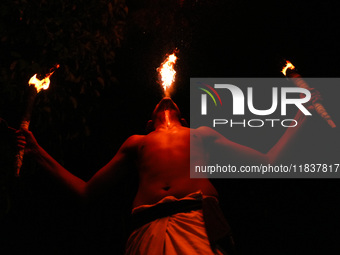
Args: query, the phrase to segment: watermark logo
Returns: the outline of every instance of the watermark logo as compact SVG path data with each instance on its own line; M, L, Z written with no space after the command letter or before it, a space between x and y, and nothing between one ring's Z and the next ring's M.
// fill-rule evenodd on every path
M210 85L199 82L199 84L200 84L206 87L206 88L199 87L199 89L206 93L207 94L201 94L201 113L202 115L206 115L207 113L207 95L211 96L210 97L213 101L216 107L217 105L217 104L216 100L214 96L215 95L219 101L219 102L222 107L222 101L219 95L215 89L211 86ZM211 90L212 92L212 93L210 92Z
M303 104L308 102L311 98L311 94L310 91L304 88L288 87L282 87L281 90L281 115L285 116L287 112L287 105L294 105L306 115L312 115L305 107ZM222 105L222 101L217 91L213 88L219 89L230 92L232 96L233 106L233 115L245 115L245 97L243 92L238 86L230 84L214 84L214 88L204 83L204 85L208 88L216 95L219 100L221 107ZM254 102L253 87L247 87L247 103L248 109L252 114L260 116L264 116L269 115L273 113L277 110L278 106L278 88L273 86L272 91L271 105L269 109L255 109ZM201 94L201 115L207 115L207 93L212 99L216 107L217 105L216 101L211 92L204 88L199 87L199 89L206 93L206 94ZM304 97L298 98L289 98L288 95L291 94L297 94L304 95Z
M218 78L190 78L190 178L321 178L334 177L339 178L339 164L338 160L339 144L335 143L330 145L329 141L339 141L338 137L333 139L335 132L328 132L328 125L318 117L320 116L329 123L329 118L325 112L317 110L322 107L320 102L318 92L310 88L322 89L324 103L329 110L340 109L339 101L335 101L339 91L340 78L307 78L303 80L307 86L292 78ZM319 134L327 136L328 140L318 137L311 137Z
M194 89L191 94L191 107L193 107L191 114L196 122L202 126L206 126L214 128L217 126L232 127L244 127L255 128L268 127L272 128L276 126L287 127L296 127L299 123L290 116L290 112L299 110L306 116L312 115L306 105L311 99L311 92L305 88L293 86L287 79L259 78L255 79L245 78L236 78L232 79L226 78L191 78L191 85Z

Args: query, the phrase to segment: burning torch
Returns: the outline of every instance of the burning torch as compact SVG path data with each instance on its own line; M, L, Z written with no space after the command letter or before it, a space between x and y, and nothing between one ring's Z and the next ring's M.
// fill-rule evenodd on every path
M311 89L309 85L302 79L301 75L296 72L295 67L290 61L286 61L286 65L283 68L281 72L287 77L292 78L292 80L296 86L310 90ZM333 128L337 127L327 112L322 104L318 102L314 102L316 103L313 103L314 108L319 115Z
M51 69L49 73L44 76L46 77L41 80L38 79L36 74L30 78L29 83L28 81L29 86L27 96L27 101L26 106L20 126L20 129L23 129L28 130L33 109L34 102L37 95L41 90L45 90L48 89L50 83L50 79L49 79L56 69L59 68L59 64L57 64ZM18 152L16 156L16 176L20 177L20 171L22 164L24 153L24 148L23 148L18 151Z
M174 66L177 60L177 58L175 54L176 50L170 55L168 55L164 62L157 69L158 72L160 76L160 81L158 82L162 85L164 93L164 96L169 97L170 97L170 90L172 85L175 80L176 70L175 72Z

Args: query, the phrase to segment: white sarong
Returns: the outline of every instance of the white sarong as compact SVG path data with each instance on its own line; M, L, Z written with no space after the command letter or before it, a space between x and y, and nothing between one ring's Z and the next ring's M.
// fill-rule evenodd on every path
M192 255L203 254L201 255L224 254L218 250L214 252L211 248L206 231L202 210L194 210L189 212L177 213L173 215L161 218L148 223L137 229L131 234L127 242L126 251L126 255ZM183 198L179 199L172 196L165 197L157 203L152 205L145 205L134 208L132 214L160 203L164 203L181 200L187 200L202 199L202 192L195 192Z

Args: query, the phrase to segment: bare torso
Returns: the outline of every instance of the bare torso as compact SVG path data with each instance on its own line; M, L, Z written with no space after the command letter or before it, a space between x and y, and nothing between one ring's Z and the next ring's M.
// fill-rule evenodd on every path
M190 179L190 129L180 126L169 129L164 129L155 131L145 136L140 136L138 140L138 155L137 164L139 175L139 187L133 203L133 207L146 204L152 204L157 202L166 196L174 196L178 198L182 198L191 193L200 190L206 195L217 196L217 192L208 179ZM200 137L192 134L192 143L195 143L191 149L194 156L194 160L204 162L206 157Z

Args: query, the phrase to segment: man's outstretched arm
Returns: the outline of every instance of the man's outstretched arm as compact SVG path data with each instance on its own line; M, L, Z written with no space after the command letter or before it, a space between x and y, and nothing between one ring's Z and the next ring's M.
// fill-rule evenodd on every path
M286 156L288 151L291 149L294 144L294 142L296 138L303 128L305 126L307 118L301 111L298 111L298 112L295 117L295 121L296 120L298 124L296 127L292 127L288 128L282 136L277 142L265 155L267 158L268 163L274 163L278 162Z
M282 136L274 146L266 153L262 153L258 151L243 145L238 144L229 140L219 133L211 128L205 127L198 128L197 131L202 135L206 142L206 144L212 151L220 153L221 156L226 155L230 163L236 163L263 164L272 164L277 162L284 157L287 151L288 151L294 140L306 122L306 116L301 112L299 110L294 119L299 123L296 127L292 127L288 128Z
M69 172L53 158L40 146L31 132L27 130L22 130L23 137L22 135L18 135L19 146L22 146L26 145L26 151L33 156L38 163L47 171L57 179L65 186L78 195L83 198L86 198L93 195L101 190L113 185L118 182L124 176L128 170L129 163L133 162L137 148L136 144L140 137L141 136L132 136L125 141L111 161L101 169L87 182Z

